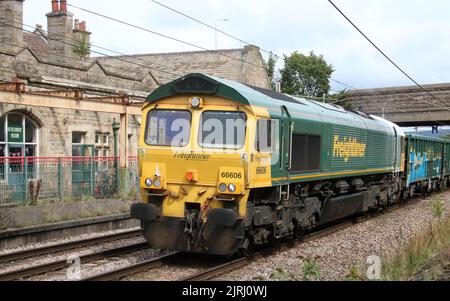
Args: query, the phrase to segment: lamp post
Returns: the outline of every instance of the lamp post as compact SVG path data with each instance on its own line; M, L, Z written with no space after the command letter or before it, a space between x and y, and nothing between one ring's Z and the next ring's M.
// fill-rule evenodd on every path
M222 21L223 22L227 22L231 20L229 19L224 18L220 19L217 19L215 23L215 47L216 51L218 47L217 44L217 32L218 22Z

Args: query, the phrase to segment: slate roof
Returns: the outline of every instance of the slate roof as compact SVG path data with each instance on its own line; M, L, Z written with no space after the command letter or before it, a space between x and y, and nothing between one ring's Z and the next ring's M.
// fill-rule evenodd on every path
M33 52L33 53L41 59L46 60L48 57L48 45L46 39L41 35L37 33L34 33L24 32L23 36L24 42Z
M98 63L106 73L133 80L140 81L150 73L154 80L160 85L170 82L180 77L190 73L199 73L210 74L215 76L266 88L268 88L269 82L267 77L263 60L259 52L259 64L255 64L255 57L249 58L249 48L219 50L181 52L171 53L140 54L136 55L107 57L93 57L81 66ZM44 34L38 30L33 33L24 32L24 41L26 45L41 62L48 62L49 53L47 40Z

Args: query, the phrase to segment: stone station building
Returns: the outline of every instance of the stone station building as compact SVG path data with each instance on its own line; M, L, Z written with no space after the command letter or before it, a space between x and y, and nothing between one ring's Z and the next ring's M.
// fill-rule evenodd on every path
M10 184L11 177L6 175L15 172L11 166L11 158L37 157L42 158L81 157L105 158L120 157L120 166L125 169L136 155L140 124L140 107L146 96L159 86L189 73L200 72L229 79L264 88L270 87L264 61L258 46L249 46L239 49L115 56L90 56L97 53L95 45L90 45L91 33L87 29L86 22L75 19L73 14L67 10L67 0L53 0L48 3L51 10L47 15L47 31L40 24L32 27L23 23L23 0L0 0L0 182L0 206L3 186ZM116 149L113 122L117 123L116 130L120 127ZM25 191L29 183L25 180ZM30 162L21 160L21 164Z

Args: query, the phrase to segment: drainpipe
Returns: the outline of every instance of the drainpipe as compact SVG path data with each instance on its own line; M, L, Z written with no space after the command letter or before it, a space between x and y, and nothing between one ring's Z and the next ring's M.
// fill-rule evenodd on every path
M114 135L114 143L115 159L114 163L115 173L115 184L117 191L118 194L119 192L119 145L118 140L119 142L119 137L120 123L116 121L115 117L113 120L112 126Z

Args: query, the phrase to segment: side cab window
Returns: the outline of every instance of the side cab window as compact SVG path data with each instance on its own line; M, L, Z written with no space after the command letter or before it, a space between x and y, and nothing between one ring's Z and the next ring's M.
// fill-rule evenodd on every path
M268 119L259 119L257 122L257 126L255 146L257 151L263 153L276 153L278 148L277 135L279 127L279 123L278 120Z

